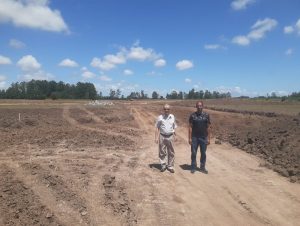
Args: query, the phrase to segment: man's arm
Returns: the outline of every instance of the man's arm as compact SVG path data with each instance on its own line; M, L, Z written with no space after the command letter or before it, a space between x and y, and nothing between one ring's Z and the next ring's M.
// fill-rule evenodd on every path
M160 132L159 128L156 128L155 131L155 142L158 143L159 132Z
M193 124L189 123L188 130L188 141L191 146L192 143L192 125Z
M209 124L207 130L208 135L207 140L207 145L211 144L210 143L211 137L211 124Z

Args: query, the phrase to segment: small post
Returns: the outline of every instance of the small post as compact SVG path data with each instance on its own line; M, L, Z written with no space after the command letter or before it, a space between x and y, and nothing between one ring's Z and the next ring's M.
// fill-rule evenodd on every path
M21 114L19 112L19 123L21 120Z

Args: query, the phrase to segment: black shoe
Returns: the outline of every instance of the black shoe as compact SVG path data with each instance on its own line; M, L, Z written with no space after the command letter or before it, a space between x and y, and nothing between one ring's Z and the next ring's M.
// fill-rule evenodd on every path
M175 170L172 168L168 168L168 171L171 173L175 173Z
M160 171L163 172L168 168L166 166L162 166Z
M202 168L202 166L199 171L205 174L208 174L208 170L207 172L206 168Z
M191 170L192 175L193 174L195 173L195 169L193 167Z

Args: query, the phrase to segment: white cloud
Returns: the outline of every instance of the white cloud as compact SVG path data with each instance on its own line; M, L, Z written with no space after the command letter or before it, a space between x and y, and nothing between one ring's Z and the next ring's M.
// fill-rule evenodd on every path
M116 54L115 55L111 54L105 55L102 59L97 57L93 58L91 63L89 64L93 67L98 68L98 69L107 71L112 69L116 67L119 64L125 64L128 60L147 61L145 60L152 61L157 59L161 56L152 49L148 48L149 49L145 49L142 47L138 46L140 42L136 42L130 49L126 49L125 47L120 47L120 51ZM158 63L163 63L162 61Z
M222 48L220 45L216 44L206 44L205 46L204 44L204 49L211 50L219 49Z
M299 18L295 26L297 30L299 36L300 34L300 20Z
M122 64L126 63L126 59L124 55L124 53L120 52L115 55L110 54L105 56L104 57L104 61L105 61L111 64Z
M133 71L128 69L125 69L123 73L126 75L132 75L133 73Z
M59 66L68 67L78 67L78 64L74 61L70 59L67 58L67 59L62 60L59 64Z
M266 33L271 31L272 30L276 27L278 23L276 20L268 18L263 19L265 20L259 20L251 27L251 31L246 36L242 35L236 36L232 39L232 43L244 46L246 46L250 44L252 40L258 41L259 40L265 37Z
M82 73L82 77L84 77L86 79L90 79L95 77L96 76L93 72L87 71L86 71Z
M154 60L160 57L159 56L153 49L150 48L146 49L142 48L144 47L136 46L132 46L134 47L131 47L127 54L127 58L129 59L141 61L150 60Z
M293 49L290 48L285 51L285 55L292 55L293 53Z
M166 65L166 61L163 59L159 59L154 62L154 66L158 67L162 67Z
M248 37L249 39L258 40L264 37L266 33L272 30L276 27L278 23L276 20L268 18L267 18L263 20L259 20L251 27L252 31L248 34Z
M294 28L291 26L285 26L284 29L284 33L286 34L290 34L294 32Z
M205 46L204 44L204 49L209 50L215 50L219 49L226 50L227 48L227 47L217 44L206 44Z
M192 62L188 60L183 60L178 62L177 61L176 68L179 70L185 70L193 67L194 66Z
M231 7L235 10L240 10L245 9L251 4L255 3L257 1L255 0L233 0L235 1L231 2Z
M7 88L6 81L6 76L2 75L0 75L0 89L6 89Z
M17 62L17 66L19 66L20 67L22 71L30 71L30 72L39 70L41 67L40 63L31 55L27 55L23 57Z
M45 0L0 0L0 22L5 23L12 23L18 27L24 27L38 29L55 32L62 32L64 31L69 32L68 27L64 21L59 11L50 9L49 5L49 1Z
M26 45L22 42L18 40L14 39L10 39L9 44L10 47L17 49L21 49L26 47Z
M115 64L112 63L107 61L103 61L99 58L94 57L90 65L93 67L98 68L101 70L105 70L107 71L112 69L115 68Z
M187 78L185 80L186 83L191 83L193 81L191 79Z
M41 70L37 70L39 71L26 71L26 73L22 75L21 76L21 80L29 81L33 79L36 80L51 80L55 77L52 74L45 72Z
M0 75L0 82L6 81L6 76L2 75Z
M11 61L10 58L0 55L0 65L8 65L13 63Z
M103 76L100 76L100 80L103 81L107 82L113 80L111 78L105 75L101 75Z
M294 24L296 25L289 26L285 26L284 29L284 33L287 34L291 34L295 32L299 35L300 35L300 19L298 19L298 21Z
M237 36L232 39L232 43L237 44L242 46L246 46L250 44L250 42L249 38L248 38L245 36Z

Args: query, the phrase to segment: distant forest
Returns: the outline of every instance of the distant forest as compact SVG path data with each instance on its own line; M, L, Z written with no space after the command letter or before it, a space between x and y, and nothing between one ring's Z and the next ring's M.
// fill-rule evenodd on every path
M176 91L172 91L171 93L167 93L165 97L161 96L157 91L153 91L150 98L142 89L140 92L132 92L126 97L122 94L120 89L110 89L108 96L103 96L101 92L97 93L95 86L91 83L87 83L79 82L75 85L62 82L49 81L43 80L32 80L28 82L20 82L12 83L8 89L4 90L0 90L0 99L54 99L94 99L92 100L101 99L150 99L148 98L157 99L208 99L231 98L231 92L221 93L217 91L199 90L192 89L188 92ZM288 99L299 100L300 102L300 92L294 92L290 95L286 96L277 96L274 91L271 95L255 97L259 99L280 99L283 101ZM237 97L245 99L251 97L245 96Z

